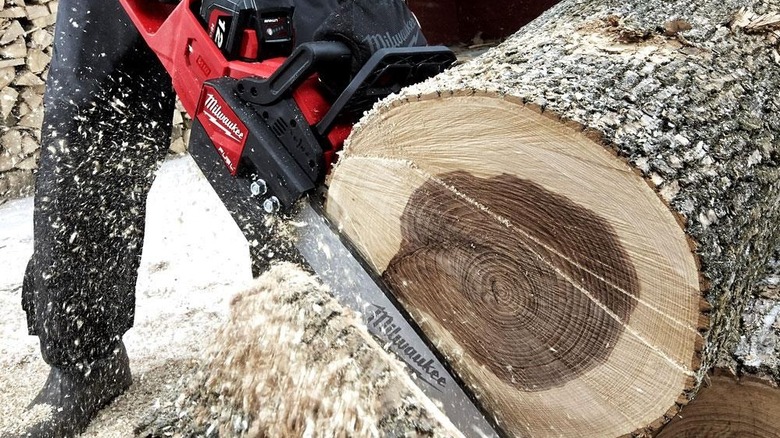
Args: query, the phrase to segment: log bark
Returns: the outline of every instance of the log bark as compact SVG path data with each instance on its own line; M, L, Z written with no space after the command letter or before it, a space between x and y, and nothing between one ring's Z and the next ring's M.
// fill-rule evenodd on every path
M740 336L740 318L780 237L780 177L778 147L780 139L780 1L564 1L484 56L381 102L357 125L329 182L327 210L447 357L508 435L612 436L649 433L667 421L693 396L709 368L718 361L735 364L732 353Z
M739 330L739 342L735 348L733 356L726 356L721 365L735 374L745 372L772 381L776 385L780 385L780 248L777 248L766 267L764 278L758 282L757 286L743 313Z

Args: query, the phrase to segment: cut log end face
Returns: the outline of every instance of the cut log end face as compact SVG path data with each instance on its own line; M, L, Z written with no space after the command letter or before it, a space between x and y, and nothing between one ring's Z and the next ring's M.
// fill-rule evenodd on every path
M440 176L440 181L426 183L411 196L401 219L402 240L401 249L391 261L384 276L401 300L438 321L455 339L458 344L508 385L527 391L537 391L563 385L607 359L636 305L639 289L633 264L610 225L593 212L530 181L507 175L481 179L463 171ZM512 218L512 225L501 218Z
M459 375L509 436L619 436L643 429L665 415L687 388L694 373L701 294L695 258L680 224L658 195L627 163L588 136L519 103L495 95L425 96L418 101L395 102L371 116L355 131L330 180L327 212L393 291Z

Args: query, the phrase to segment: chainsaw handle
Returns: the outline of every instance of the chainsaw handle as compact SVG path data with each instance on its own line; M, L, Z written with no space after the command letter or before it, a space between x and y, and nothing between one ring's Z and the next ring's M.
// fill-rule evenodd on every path
M337 72L348 76L352 57L351 51L345 44L333 41L306 42L299 46L271 76L266 79L255 77L244 78L239 81L236 90L239 96L245 101L265 106L274 104L281 99L302 81L314 73L326 68L330 72Z
M347 85L315 128L319 135L326 136L338 119L346 114L351 114L354 120L360 117L378 101L410 85L421 82L440 73L451 66L456 60L456 56L449 48L442 46L398 47L380 49L374 53Z

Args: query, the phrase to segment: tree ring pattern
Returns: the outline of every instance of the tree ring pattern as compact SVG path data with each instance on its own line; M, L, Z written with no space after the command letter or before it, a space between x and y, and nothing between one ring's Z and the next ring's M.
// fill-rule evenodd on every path
M475 359L506 383L524 391L541 391L564 384L608 360L639 299L639 284L634 266L611 225L592 211L531 181L505 174L490 178L480 178L462 171L438 176L439 181L429 181L415 191L408 201L401 218L401 249L391 260L383 276L401 301L433 318Z

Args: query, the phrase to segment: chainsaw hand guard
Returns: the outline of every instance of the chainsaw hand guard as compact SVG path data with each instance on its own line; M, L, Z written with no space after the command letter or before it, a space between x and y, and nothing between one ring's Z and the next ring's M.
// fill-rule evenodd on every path
M238 83L237 91L243 100L260 105L270 105L275 103L306 79L314 73L327 74L332 77L339 77L341 82L348 78L349 72L348 68L352 60L351 52L347 46L341 43L332 41L321 41L301 44L269 78L263 79L254 77L243 79Z

